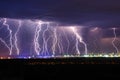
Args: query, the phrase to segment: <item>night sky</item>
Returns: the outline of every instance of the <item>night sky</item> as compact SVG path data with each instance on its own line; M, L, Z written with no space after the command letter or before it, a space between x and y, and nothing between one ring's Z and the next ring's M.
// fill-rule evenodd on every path
M56 0L58 1L54 0L18 0L20 1L13 0L7 1L9 0L1 0L0 3L0 15L1 17L18 18L23 18L34 19L36 18L45 20L54 21L58 22L62 24L68 24L66 25L73 24L77 24L89 26L98 26L105 27L107 26L112 27L114 26L119 27L119 22L120 18L119 13L120 15L120 4L119 6L120 1L118 0L100 0L102 1L96 0Z
M115 52L115 50L111 42L114 39L113 28L116 28L116 34L117 38L115 42L115 44L118 48L120 50L120 6L120 0L18 0L0 0L0 18L18 19L22 20L26 19L27 20L37 20L35 19L46 21L51 21L56 23L60 25L58 26L65 26L63 27L72 26L78 26L78 30L80 28L82 28L82 34L83 40L87 43L88 49L89 52L93 52L97 53L97 52L101 53L106 52ZM20 46L22 47L21 52L24 54L29 53L30 48L33 36L33 32L34 33L32 25L28 23L23 21L22 29L19 29L22 31L19 33L20 39L19 38L21 44L22 43ZM0 37L2 37L4 39L7 35L8 34L6 30L5 29L1 29L0 32ZM19 25L13 21L9 22L11 21L7 22L12 26L11 28L14 33L16 29L13 26ZM1 42L0 45L0 51L4 53L8 53L4 51L6 50L5 49ZM0 27L2 27L2 21L0 24ZM26 44L26 46L24 45L22 44ZM97 29L96 30L96 31L93 30Z

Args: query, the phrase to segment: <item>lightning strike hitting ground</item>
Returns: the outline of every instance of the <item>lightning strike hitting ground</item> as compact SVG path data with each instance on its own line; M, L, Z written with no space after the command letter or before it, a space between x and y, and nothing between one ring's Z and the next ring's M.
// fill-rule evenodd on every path
M39 42L39 34L41 30L42 25L41 27L42 23L42 22L38 22L38 23L35 30L34 41L34 49L37 55L39 55L39 54L41 50Z
M73 32L76 35L76 38L79 40L80 43L84 44L85 47L85 53L87 55L88 52L87 52L87 44L83 41L82 37L78 33L75 27L70 27L72 29ZM78 50L78 46L77 46L78 45L78 42L76 42L77 52L78 52L78 54L80 54L80 51ZM77 40L76 40L77 41Z
M47 44L47 40L46 39L45 34L48 30L49 26L49 24L47 24L47 28L44 30L42 35L43 41L43 48L42 46L43 49L41 53L43 55L44 53L44 55L48 54Z
M21 25L21 21L19 21L18 27L16 33L15 31L14 39L15 39L14 43L16 50L17 55L21 54L20 53L20 51L18 47L18 38L17 40L18 33L20 29Z
M61 34L57 34L57 30L59 30L55 27L51 29L53 29L53 42L52 49L53 57L56 53L56 52L60 54L64 53L63 47L62 43Z
M114 43L117 37L116 34L116 28L112 28L113 30L114 38L112 42L112 44L116 51L117 54L119 51L117 47Z
M76 46L77 55L80 55L80 51L78 45L79 47L78 39L76 37L76 41L75 48Z
M51 56L54 56L56 51L57 39L57 31L55 27L53 30L53 42L52 51L53 55Z
M9 32L10 40L9 38L10 45L9 49L10 47L9 51L10 49L9 53L10 51L9 55L12 55L13 45L12 38L13 40L12 34L12 30L10 28L9 24L7 24L7 19L5 17L4 20L3 25L7 27L7 29Z
M10 54L11 52L10 53L11 50L7 43L1 38L0 37L0 41L8 48L9 52Z

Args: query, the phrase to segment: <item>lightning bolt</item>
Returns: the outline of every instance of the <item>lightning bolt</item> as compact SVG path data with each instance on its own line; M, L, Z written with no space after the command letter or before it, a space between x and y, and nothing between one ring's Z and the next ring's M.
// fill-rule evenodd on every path
M112 28L113 30L114 38L112 42L113 47L115 48L117 53L119 52L118 48L116 47L114 43L117 37L116 36L116 28Z
M4 20L3 25L7 27L7 29L9 32L10 39L9 40L10 44L9 51L10 49L9 53L10 51L9 55L13 54L12 53L13 46L12 37L13 39L12 35L12 31L7 23L7 19L5 17Z
M47 28L44 30L42 35L43 39L43 47L42 54L45 53L46 54L47 53L48 55L47 43L46 41L49 41L45 39L45 33L48 31L49 23L47 25Z
M63 46L61 42L62 42L61 35L62 34L57 34L57 28L54 27L53 30L53 40L52 51L53 55L51 56L54 56L56 51L58 51L57 54L59 51L60 55L62 53L64 53Z
M78 33L75 27L69 27L71 28L73 32L76 36L77 40L76 38L76 43L77 53L79 56L80 52L78 48L78 41L84 45L85 47L85 53L87 56L87 45L83 40L82 38Z
M14 36L15 41L14 42L14 43L16 50L18 56L20 52L20 51L18 47L18 41L17 36L21 26L21 21L19 21L19 24L16 32Z
M9 52L10 54L11 52L10 53L11 49L5 41L1 38L0 37L0 41L8 48Z
M41 27L42 23L40 20L37 25L35 30L34 41L34 49L37 55L39 55L39 54L41 50L39 42L39 34L41 30L42 25Z
M55 31L57 31L55 27L53 30L53 42L52 51L53 55L52 56L56 55L55 54L57 41L57 32Z
M76 48L77 54L80 55L80 53L78 45L78 39L76 37L76 46L75 44Z

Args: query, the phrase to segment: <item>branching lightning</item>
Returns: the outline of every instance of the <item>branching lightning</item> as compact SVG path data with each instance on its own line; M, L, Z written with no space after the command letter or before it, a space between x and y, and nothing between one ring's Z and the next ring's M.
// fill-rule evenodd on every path
M17 55L21 56L23 56L19 54L26 54L27 51L25 50L30 49L30 51L29 56L26 56L30 58L33 57L57 57L76 57L87 56L89 57L88 51L87 47L89 47L85 41L80 33L83 33L78 30L84 30L80 28L75 26L63 26L63 27L58 25L58 23L52 24L50 23L52 22L39 21L29 20L25 20L26 22L24 23L28 22L28 23L24 25L22 20L11 19L13 20L11 22L10 19L6 18L2 18L1 20L0 18L0 23L1 27L0 28L1 33L5 35L0 35L0 41L3 47L4 46L8 51L8 56L13 57L15 53L17 57L18 57ZM92 48L96 49L94 52L98 52L99 54L99 51L96 51L98 46L97 42L99 41L99 38L95 37L99 34L98 31L102 28L97 27L92 30L93 34L95 33L93 32L98 33L92 38L94 39L90 39L87 41L91 44L89 45L94 44ZM116 28L112 28L114 36L113 40L112 41L112 45L114 48L116 53L119 53L119 51L116 45L115 44L116 38L118 39L116 35ZM29 32L27 33L23 31L23 35L21 35L23 29L26 29L24 30ZM25 37L20 38L20 40L19 41L19 37L24 35L25 33ZM27 26L29 25L30 28L31 29L27 29L26 26ZM111 46L111 37L109 41L108 41L110 44ZM24 47L24 44L22 43L25 43L27 44L28 45ZM93 52L91 50L92 50L90 46L90 48L89 52ZM93 42L89 42L89 40L95 41ZM26 35L28 38L26 40ZM15 25L15 29L13 28ZM100 39L101 41L101 37L100 35ZM28 39L28 42L26 43L26 42ZM88 36L86 39L89 38ZM88 29L86 30L87 32L88 30ZM7 33L4 32L7 31ZM30 47L27 47L29 46L30 44ZM17 21L17 26L16 24ZM25 28L22 27L24 26ZM32 47L31 44L32 42ZM32 56L30 55L33 54ZM30 26L29 24L31 24ZM108 37L107 39L109 39ZM21 47L22 45L23 47ZM107 40L106 41L107 43ZM82 47L84 48L81 48ZM93 53L92 54L93 56Z
M84 44L85 47L85 54L87 54L87 44L83 40L82 37L79 35L75 27L70 27L72 29L73 32L76 36L77 39L76 39L76 48L77 48L77 54L80 54L80 51L78 50L78 41L83 44ZM79 40L77 41L77 40Z
M53 57L56 53L57 50L57 53L61 53L59 54L64 53L63 47L62 43L61 34L57 34L57 28L54 27L53 30L53 42L52 49Z
M12 55L13 45L12 39L13 39L12 35L12 31L7 23L7 19L5 17L4 20L3 25L7 27L7 29L9 32L10 40L9 38L10 45L9 49L10 47L9 51L10 49L9 53L10 51L9 55Z

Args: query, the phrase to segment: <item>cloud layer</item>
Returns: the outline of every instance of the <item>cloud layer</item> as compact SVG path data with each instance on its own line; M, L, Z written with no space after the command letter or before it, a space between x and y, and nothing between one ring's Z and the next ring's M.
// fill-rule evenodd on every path
M27 1L22 0L18 1L14 0L7 1L9 0L1 0L0 3L0 17L18 18L38 19L39 19L51 21L55 21L61 24L62 25L71 25L71 24L87 26L96 26L106 28L116 26L114 27L119 27L120 23L120 4L119 6L120 1L118 0L25 0Z

